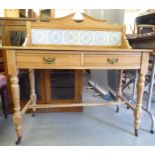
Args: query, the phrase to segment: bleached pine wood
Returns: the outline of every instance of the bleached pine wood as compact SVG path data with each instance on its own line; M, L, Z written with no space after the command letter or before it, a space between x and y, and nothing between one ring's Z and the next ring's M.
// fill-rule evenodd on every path
M81 103L69 104L54 104L36 105L36 98L34 80L34 73L33 69L122 69L139 69L139 75L136 108L130 106L134 113L134 119L135 135L137 135L140 124L141 107L142 103L144 82L145 78L148 68L148 62L149 54L153 50L131 49L126 40L125 35L125 27L117 24L108 24L104 21L93 19L88 16L83 14L85 20L81 22L76 22L72 20L74 14L62 18L53 19L49 22L32 22L34 23L27 22L27 47L3 47L6 60L7 68L8 72L11 77L11 86L13 98L14 110L14 122L18 138L17 143L18 145L21 139L20 138L22 135L21 128L22 130L21 119L19 93L19 89L17 73L17 69L30 69L30 74L31 96L32 105L27 104L23 111L24 113L27 107L32 108L35 112L35 108L47 108L76 106L93 106L114 105L118 105L118 103L111 102L107 103L94 103L90 104L86 103L82 104ZM33 46L31 40L31 28L56 29L54 28L70 29L83 30L81 29L92 30L105 30L121 32L122 34L122 43L119 47L113 46L108 47L104 46L87 46L59 45L39 45ZM121 79L120 77L118 92L118 97L122 96L121 91Z
M99 106L104 106L119 105L123 103L121 102L104 102L106 103L103 102L101 103L78 103L64 104L45 104L47 105L43 104L39 104L34 106L35 105L30 105L29 108L34 108L32 107L39 108L54 108L69 107L79 107L84 106L82 107L88 106L86 107Z
M20 110L20 98L19 83L18 85L19 80L17 76L18 75L13 75L15 76L12 76L10 80L11 82L11 86L12 96L14 108L13 120L13 124L14 123L18 139L20 137L22 137L22 120Z
M36 101L37 99L35 89L35 79L34 70L33 69L29 69L29 74L30 88L30 98L32 105L36 105ZM36 110L35 106L33 109L33 116L35 114Z

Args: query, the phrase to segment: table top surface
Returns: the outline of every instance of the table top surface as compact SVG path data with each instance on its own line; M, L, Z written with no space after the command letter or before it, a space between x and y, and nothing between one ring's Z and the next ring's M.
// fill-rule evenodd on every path
M40 46L31 46L27 47L19 46L5 46L1 47L2 49L11 50L39 50L49 51L53 50L58 51L75 51L80 52L85 51L92 52L96 51L97 52L134 52L132 53L139 52L145 52L150 53L154 51L151 49L135 49L119 48L105 48L101 47L89 46L72 46L74 45L68 46L69 45L65 46L60 46L54 45L49 47L47 46L48 47Z

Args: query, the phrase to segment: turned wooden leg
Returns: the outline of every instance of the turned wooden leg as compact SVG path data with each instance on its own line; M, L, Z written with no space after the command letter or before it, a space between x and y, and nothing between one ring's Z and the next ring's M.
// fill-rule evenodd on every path
M36 105L36 99L35 86L35 78L34 71L35 70L31 69L30 68L29 73L30 87L30 98L31 100L33 105ZM33 110L32 116L34 117L35 116L36 108L35 107L31 110Z
M123 70L119 70L118 77L118 84L116 94L116 101L120 101L120 98L118 97L122 96L122 82L123 74ZM119 107L117 104L117 107L116 112L119 112Z
M142 112L142 107L141 109L143 98L144 83L145 81L145 75L141 73L139 73L139 75L137 87L137 100L135 109L134 114L134 122L135 132L135 136L138 136L138 130L140 126L140 120Z
M22 136L22 123L20 109L20 98L19 83L18 85L19 80L17 76L12 76L10 80L11 81L11 85L12 97L14 108L13 120L15 127L17 135L17 139L16 143L17 145L20 144Z

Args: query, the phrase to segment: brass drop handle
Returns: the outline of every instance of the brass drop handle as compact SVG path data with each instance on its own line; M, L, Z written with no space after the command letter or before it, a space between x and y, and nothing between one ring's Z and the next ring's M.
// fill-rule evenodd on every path
M118 58L108 58L107 61L109 64L114 64L118 63Z
M43 63L48 64L53 64L56 60L56 58L54 57L43 57Z

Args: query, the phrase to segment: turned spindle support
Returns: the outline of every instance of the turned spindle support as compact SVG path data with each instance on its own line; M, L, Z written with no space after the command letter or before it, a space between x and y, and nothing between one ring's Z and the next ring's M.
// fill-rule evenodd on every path
M134 113L134 118L135 118L134 122L135 132L135 136L138 136L138 132L140 125L140 120L142 113L142 108L143 94L144 86L145 78L145 74L139 73L139 75L137 87L137 101Z
M120 96L122 96L122 84L123 74L123 70L119 70L118 73L118 84L116 92L116 101L119 101L117 102L121 101ZM116 112L119 112L119 105L117 105L116 110Z
M149 55L147 53L143 53L141 59L141 65L139 71L138 79L137 88L137 97L136 104L134 112L134 124L135 132L135 136L138 136L138 131L140 127L140 122L142 114L142 110L143 94L144 90L145 78L146 73L147 75L148 69Z
M16 130L17 138L16 145L20 144L21 143L22 133L22 122L20 110L20 96L19 87L19 83L18 85L19 80L17 76L18 75L13 75L15 76L11 76L10 81L11 81L11 85L12 97L14 107L13 122Z
M32 105L36 105L36 98L35 85L35 79L34 70L33 69L29 69L29 74L30 88L30 97L32 104ZM36 108L35 107L31 110L33 110L32 116L34 117L36 112Z

